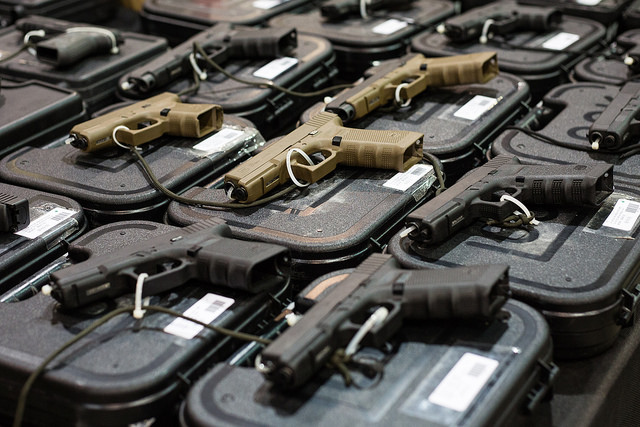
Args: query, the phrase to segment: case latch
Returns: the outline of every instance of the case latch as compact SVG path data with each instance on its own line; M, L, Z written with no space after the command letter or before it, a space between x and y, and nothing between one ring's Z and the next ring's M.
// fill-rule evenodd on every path
M551 391L559 370L558 366L551 362L546 362L542 360L538 360L537 362L540 368L539 376L537 382L527 394L526 409L531 414L538 406L543 399L551 397Z
M636 284L636 285L632 290L622 289L622 310L620 314L619 323L622 325L632 325L634 321L635 315L638 305L640 301L640 284Z

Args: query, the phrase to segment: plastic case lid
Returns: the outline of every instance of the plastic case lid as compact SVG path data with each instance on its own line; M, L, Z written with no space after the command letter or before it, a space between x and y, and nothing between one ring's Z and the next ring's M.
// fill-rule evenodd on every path
M14 58L0 65L0 73L20 79L35 79L51 83L78 91L87 103L92 104L96 102L94 98L105 97L105 94L115 93L118 78L128 70L134 67L139 63L164 52L167 48L166 39L134 33L123 32L124 42L120 47L120 52L114 56L110 54L90 57L86 58L78 63L62 69L58 69L51 65L43 63L26 51L20 53ZM13 52L19 49L23 43L23 33L12 27L0 30L0 50L4 53Z
M574 67L574 74L578 80L617 85L621 85L625 83L635 74L623 61L626 51L640 43L640 29L626 31L618 36L616 40L615 47L616 57L611 57L606 54L599 56L584 59ZM612 52L615 48L611 46Z
M209 26L219 22L227 22L248 25L254 25L262 23L276 15L309 2L309 0L219 0L213 1L184 0L151 0L144 2L144 11L147 19L153 20L153 15L166 16L199 23Z
M0 139L2 143L0 150L0 155L5 155L14 150L25 145L42 145L67 133L69 128L86 118L86 113L80 96L72 91L45 83L31 80L18 83L2 77L0 92Z
M562 53L562 50L549 50L549 52L531 51L517 48L517 46L556 49L561 47L574 51L587 51L592 48L600 41L605 38L606 31L604 26L598 22L581 18L564 15L558 29L543 33L538 33L530 31L513 34L509 39L509 47L504 47L497 43L489 42L485 46L476 41L461 43L452 43L444 34L434 33L425 33L414 38L411 45L413 50L427 55L438 56L446 56L484 51L497 51L499 67L502 71L511 72L525 78L530 75L537 75L554 72L559 73L561 67L577 57L577 53ZM464 14L470 14L475 13L473 9ZM567 45L568 41L576 39L571 44Z
M543 318L533 309L519 302L511 301L505 305L509 320L470 324L462 322L430 323L402 329L403 339L397 351L384 361L384 374L380 383L374 385L359 372L352 372L355 381L364 382L368 387L345 387L343 377L334 371L325 370L309 383L297 390L285 392L274 389L256 369L220 364L192 386L182 408L182 417L188 427L264 425L297 426L312 420L318 426L387 425L476 425L481 426L508 425L514 415L520 413L527 394L537 383L540 373L538 361L550 361L551 351L548 328ZM478 361L477 371L489 366L496 367L485 384L475 383L476 393L471 392L463 403L460 393L443 400L431 399L437 386L447 387L445 376L452 371L463 372L469 359ZM381 357L381 352L365 348L364 353L377 360ZM456 377L461 382L465 375Z
M490 134L497 131L520 111L520 103L528 101L530 95L528 85L518 77L508 73L500 73L497 77L484 84L458 85L447 88L428 88L426 92L414 97L408 107L389 111L375 110L364 117L348 124L349 127L364 129L395 129L421 132L425 134L423 149L441 158L446 165L446 157L465 151L483 141ZM303 113L300 120L304 123L324 108L325 103L318 103Z
M168 202L167 198L152 186L142 169L132 157L121 149L116 148L90 153L83 152L69 145L62 144L45 149L26 147L2 159L0 166L0 176L7 181L73 197L86 209L108 214L120 215L148 211ZM199 139L165 136L144 145L142 154L158 177L161 183L173 191L179 191L225 170L245 155L245 150L251 150L263 140L256 129L245 127L247 121L226 115L225 124L235 136L228 140L228 131L220 137L216 137L220 131ZM209 141L210 147L203 149L193 149L201 141Z
M27 401L26 418L39 423L101 425L120 425L138 422L161 414L165 420L169 419L186 379L197 374L217 358L223 358L232 349L220 344L221 336L203 328L195 340L162 331L176 319L168 314L147 313L141 321L128 315L118 316L96 330L79 345L68 350L63 358L53 362L50 369L36 383ZM118 306L133 304L133 295L120 297L115 303L96 304L84 310L66 311L57 308L57 302L50 297L39 294L25 301L3 305L0 311L0 368L4 374L0 380L0 411L12 414L17 394L13 391L22 385L27 376L43 359L102 315ZM269 306L266 295L251 295L220 287L204 287L195 283L181 286L166 294L151 297L150 305L161 305L183 313L210 292L234 300L213 322L224 327L235 328L259 321ZM112 224L92 230L75 243L75 247L84 247L94 256L177 229L171 226L145 221L130 221Z
M374 16L368 19L364 20L358 15L339 21L328 21L321 16L318 7L303 9L275 17L269 23L270 27L295 26L299 32L326 38L337 46L351 46L365 49L388 46L403 40L408 40L426 26L435 25L455 12L454 5L450 2L442 0L418 0L411 3L411 7L405 10L396 10L390 11L378 10L375 15L389 15L380 17ZM420 25L412 25L408 22L415 22Z

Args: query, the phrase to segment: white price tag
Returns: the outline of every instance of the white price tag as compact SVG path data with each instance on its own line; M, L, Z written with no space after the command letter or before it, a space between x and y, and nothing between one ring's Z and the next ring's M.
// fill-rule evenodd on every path
M223 128L221 130L195 145L193 149L209 152L225 152L229 149L232 148L236 140L244 134L242 131L230 128Z
M594 6L599 4L603 0L576 0L576 3L583 5L590 6Z
M209 324L227 310L234 303L234 299L218 295L212 293L208 293L183 313L184 315L195 319L207 324ZM164 328L164 332L178 336L187 339L193 339L204 327L200 325L182 318L177 318Z
M288 1L289 0L257 0L252 3L252 6L256 8L265 10L270 9Z
M429 173L433 173L433 168L431 165L417 164L405 172L399 172L382 185L396 190L405 191L411 187L416 182Z
M70 210L63 208L55 208L32 220L26 228L15 233L15 234L32 239L36 238L42 235L52 228L58 225L74 215L77 211Z
M383 35L389 35L394 33L408 26L408 22L395 19L390 19L372 28L372 32Z
M274 60L265 65L254 72L253 76L266 79L271 80L275 79L276 77L294 67L298 64L298 59L290 57L283 57Z
M562 50L566 48L574 43L580 39L580 35L565 32L561 32L545 41L541 46L546 49L557 50Z
M465 411L482 389L500 363L496 360L471 353L465 353L445 377L427 399L432 403L460 412Z
M492 108L498 103L497 99L485 96L480 95L476 95L464 105L454 113L455 117L466 119L471 121L475 121L484 113Z
M637 220L640 215L640 203L625 199L619 199L616 203L612 211L602 225L609 227L625 231L631 231Z

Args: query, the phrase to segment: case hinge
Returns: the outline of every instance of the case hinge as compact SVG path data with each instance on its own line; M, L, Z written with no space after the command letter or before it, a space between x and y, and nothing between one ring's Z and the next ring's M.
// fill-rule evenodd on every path
M552 396L551 391L559 370L558 366L551 362L546 362L542 360L538 360L537 363L540 369L537 383L532 388L527 394L526 409L528 412L532 412L537 408L541 401Z
M619 319L619 324L624 325L632 325L634 321L635 315L638 305L640 301L640 284L636 284L636 285L632 290L622 289L622 308Z

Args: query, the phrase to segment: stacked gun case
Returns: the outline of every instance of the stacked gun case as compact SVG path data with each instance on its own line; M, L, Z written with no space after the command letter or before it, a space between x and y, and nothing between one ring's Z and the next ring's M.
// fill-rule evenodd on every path
M83 210L77 202L67 197L2 183L0 186L3 202L9 197L26 200L28 204L28 224L15 232L5 231L0 233L2 243L0 245L0 294L3 294L22 279L28 276L54 258L63 254L66 248L64 243L73 241L83 232L86 226Z
M443 165L447 183L453 183L463 174L482 162L489 143L501 129L521 114L530 98L528 85L516 76L506 73L500 75L484 84L459 85L441 88L430 88L424 93L413 98L408 106L390 112L375 110L364 117L347 124L351 127L365 129L387 130L394 129L420 132L425 134L423 150L437 156ZM324 108L325 104L319 103L303 113L300 120L303 124ZM375 67L369 71L375 72Z
M120 219L161 219L163 209L169 200L152 184L133 156L124 149L117 147L111 149L87 153L61 141L46 148L25 147L5 157L0 167L3 180L33 188L71 196L81 204L92 224L98 225ZM143 146L142 154L161 183L174 192L178 192L218 175L233 166L264 141L258 131L243 119L225 116L225 122L221 130L200 138L175 137L167 135Z
M127 315L114 318L98 328L64 353L33 386L26 404L26 421L44 425L55 419L58 425L116 426L153 422L157 425L170 426L177 425L177 404L189 381L217 361L223 360L233 351L235 344L217 333L204 329L200 333L193 323L178 321L168 314L148 312L141 321ZM2 372L0 398L0 413L6 417L11 416L16 406L18 393L27 377L48 355L114 307L133 304L129 295L107 303L98 303L79 310L64 310L51 298L40 293L23 301L4 304L1 311L0 364ZM196 318L207 313L216 313L214 324L234 329L251 331L271 309L270 300L265 293L253 295L234 290L192 283L151 298L150 304L172 309ZM147 221L129 221L114 223L92 230L74 243L70 250L70 262L80 261L87 256L98 256L178 229L174 227Z
M454 41L444 34L429 32L422 33L413 39L411 46L413 50L422 53L426 56L446 56L492 50L497 52L501 71L512 73L524 79L530 85L533 99L537 100L552 86L568 81L568 72L586 53L599 47L598 43L606 37L606 27L597 21L563 14L560 21L555 27L537 31L516 29L503 37L499 36L489 39L485 44L479 43L478 38L461 42ZM508 1L494 3L467 11L454 18L461 19L478 20L484 16L485 8L489 9L504 3L505 7L513 7L516 11L520 5ZM540 13L548 13L552 8L530 6L540 10Z
M11 25L19 18L30 15L39 15L62 19L69 19L78 22L100 22L108 19L113 15L116 10L115 4L108 0L9 0L2 0L0 3L0 27L5 27Z
M0 118L0 155L5 155L25 145L43 145L66 134L73 125L86 119L86 112L81 98L77 93L42 82L32 80L17 82L4 78L1 83L0 106L2 114ZM33 102L34 98L39 101L36 106Z
M214 217L222 218L231 228L235 237L279 244L290 248L292 252L291 275L296 280L310 280L330 271L340 268L352 267L373 251L379 251L400 226L405 216L422 202L433 195L434 174L431 165L418 164L405 173L340 166L324 179L303 189L298 189L263 206L238 209L211 209L172 202L169 206L167 214L169 222L184 226ZM224 202L228 200L224 190L216 188L196 187L188 191L183 195L199 200Z
M302 33L327 38L333 45L336 51L338 65L343 75L356 78L375 61L397 57L403 55L411 40L421 29L431 27L454 13L454 6L451 2L436 0L420 0L406 4L402 3L396 8L393 3L365 19L358 14L350 14L343 19L333 20L321 16L319 8L311 5L277 16L269 21L268 25L273 27L294 26Z
M640 325L635 321L640 300L640 145L638 141L640 0L185 0L150 0L131 2L59 0L0 0L0 223L15 221L0 233L0 425L10 425L24 402L22 426L163 426L300 425L635 426L639 423ZM415 214L449 196L455 184L496 157L506 155L526 166L604 165L614 190L592 207L524 203L539 223L529 223L520 205L512 223L496 223L447 217L453 232L439 244L425 244ZM434 320L433 311L467 309L483 299L478 290L451 296L451 303L427 306L439 284L423 278L447 276L448 270L485 263L508 267L509 293L502 273L499 311L490 318ZM249 247L263 255L276 247L282 259L258 265L257 283L276 269L279 285L257 294L210 284L216 281L195 279L231 266L235 273L256 259L239 249ZM267 198L275 181L281 190L307 173L300 153L281 143L287 138L310 155L308 170L323 167L322 176L262 205L247 207L232 169L249 159L260 189ZM325 347L297 344L297 356L311 379L292 390L280 385L287 373L270 365L287 333L299 333L299 343L331 341ZM93 145L116 140L116 119L132 133L156 135L130 152L121 146L86 152L79 129L91 118L104 119ZM389 165L390 141L380 134L361 143L355 156L349 135L364 131L411 131L411 151L403 152L404 173ZM408 60L418 53L431 58L495 51L500 72L486 83L451 85L496 73L495 59L479 65L444 61L447 69ZM142 302L255 336L249 344L152 308L135 319L135 283L144 288ZM398 277L369 275L352 298L347 277L372 257L391 259ZM172 134L207 121L192 104L218 104L225 114L222 128L200 138ZM45 58L41 47L77 38L82 58L71 65ZM337 288L340 326L319 320L316 309ZM589 133L615 115L605 128L625 141L613 150ZM319 114L332 117L332 127L292 134ZM515 190L509 186L475 198L471 211ZM385 282L384 298L373 307L361 293ZM351 358L340 359L342 345L360 334L363 341ZM56 351L62 351L42 370L24 398L19 396L29 377ZM177 104L162 106L145 101L169 91ZM382 308L395 310L393 317L371 326ZM127 308L90 332L86 330L104 315ZM418 276L424 289L402 300ZM71 273L88 260L91 277ZM210 207L207 203L235 201L244 207ZM136 155L140 154L165 190L161 189ZM274 144L284 148L271 159L264 156ZM63 290L59 280L67 274L72 278ZM164 235L163 247L147 241ZM57 28L40 33L46 22ZM424 148L422 161L414 150Z
M501 318L489 322L467 321L434 321L416 324L407 321L395 337L392 349L364 348L364 356L382 366L378 378L355 372L353 380L358 386L346 387L342 376L334 370L326 369L320 372L308 383L296 390L283 389L269 382L256 369L220 363L192 387L181 409L182 424L189 427L218 426L271 425L294 426L305 420L313 420L314 424L323 426L376 425L510 425L533 420L548 422L543 406L557 370L551 363L551 344L547 325L539 313L522 303L509 301ZM313 300L320 300L334 287L338 287L350 270L343 270L320 277L299 294L314 295Z
M144 7L140 14L144 25L148 32L166 37L173 44L177 44L196 33L216 23L223 22L245 25L259 25L264 23L274 16L306 3L310 0L218 0L214 3L194 0L183 1L175 0L152 0L144 2Z
M300 111L310 106L314 98L294 96L272 88L252 86L234 80L213 69L208 69L206 79L199 82L199 87L195 93L189 93L187 97L189 103L211 103L220 105L226 114L233 114L251 121L266 138L277 136L293 125ZM338 73L332 46L328 41L322 38L305 35L298 35L296 48L284 57L269 59L250 58L240 59L231 59L218 64L235 77L259 83L269 81L290 90L304 93L319 90L327 86ZM193 83L192 73L187 73L186 77L180 78L157 90L178 93L189 88ZM135 93L121 91L121 96L129 99L140 95ZM124 74L120 83L127 81L129 74Z
M627 30L618 36L613 44L605 50L601 54L594 57L586 58L576 65L574 71L575 78L580 81L602 83L610 85L621 85L632 78L636 73L629 68L623 61L628 52L640 43L640 30Z
M35 79L67 88L78 92L87 106L88 111L92 112L116 102L116 91L118 79L121 75L141 62L150 59L163 52L167 49L167 43L164 39L147 35L127 32L123 32L122 36L124 41L119 47L118 53L89 56L69 66L60 67L41 61L28 50L24 50L11 59L0 64L0 73L21 80ZM24 43L24 33L13 26L0 30L0 51L5 55L18 51ZM54 23L58 22L62 25L72 25L73 22L48 19L43 20Z

